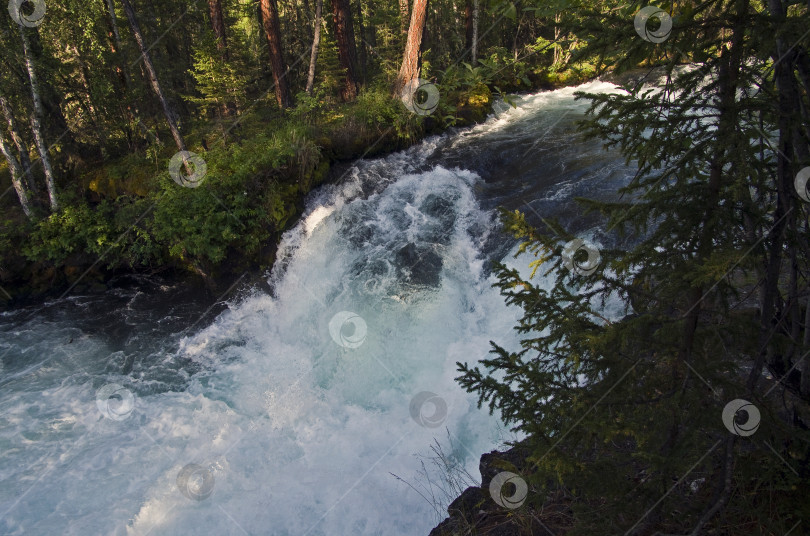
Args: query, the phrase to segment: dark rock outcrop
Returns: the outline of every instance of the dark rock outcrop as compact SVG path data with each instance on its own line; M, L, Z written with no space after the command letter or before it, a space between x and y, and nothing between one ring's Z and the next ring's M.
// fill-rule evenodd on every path
M529 469L526 459L529 452L524 448L517 446L504 451L492 451L481 456L479 467L482 478L481 486L468 488L448 506L448 517L430 532L429 536L458 536L474 534L480 536L520 536L534 534L545 534L543 525L537 517L528 513L524 510L521 515L516 515L517 510L509 510L497 504L492 498L489 488L493 478L502 471L511 471L519 474Z

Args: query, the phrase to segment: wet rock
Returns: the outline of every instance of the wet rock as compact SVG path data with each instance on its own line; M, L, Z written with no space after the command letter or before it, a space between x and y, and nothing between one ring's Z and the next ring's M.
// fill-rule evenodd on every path
M410 284L430 286L439 286L442 264L442 258L433 250L431 245L418 246L413 243L409 243L396 252L395 257L395 261L398 267L399 277L405 282Z
M431 217L438 219L441 225L445 229L449 229L455 224L456 216L453 202L449 200L434 194L430 194L425 199L419 209L422 213Z

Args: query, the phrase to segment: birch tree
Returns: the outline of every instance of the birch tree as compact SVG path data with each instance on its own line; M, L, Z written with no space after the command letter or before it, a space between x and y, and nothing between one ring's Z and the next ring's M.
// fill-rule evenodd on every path
M31 115L31 127L37 149L41 158L51 210L54 211L58 209L58 204L54 173L42 129L43 109L37 76L31 53L31 47L23 24L18 24L23 47L24 61L28 75L33 104L33 111Z

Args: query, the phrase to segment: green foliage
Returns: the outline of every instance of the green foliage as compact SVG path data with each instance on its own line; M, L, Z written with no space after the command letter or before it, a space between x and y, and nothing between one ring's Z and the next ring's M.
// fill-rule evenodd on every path
M246 78L240 69L232 62L225 62L216 48L216 42L212 39L206 39L194 53L194 62L191 74L196 82L196 90L201 96L187 96L188 100L198 105L202 113L207 114L214 112L221 113L227 106L236 107L243 107L246 100Z
M120 253L117 230L113 223L113 208L110 203L104 202L92 208L87 203L79 203L68 206L58 213L51 215L40 223L31 235L28 243L23 252L32 262L45 260L57 263L65 263L73 255L87 255L100 256L106 253L107 260L114 259Z
M810 454L808 430L783 413L783 398L791 400L793 414L808 418L808 398L789 377L808 350L799 335L809 327L802 325L797 287L784 282L806 280L810 272L803 207L789 189L800 164L785 159L785 150L806 154L806 138L796 138L780 152L762 132L779 132L783 141L798 125L793 114L777 109L774 95L786 89L773 78L775 44L762 36L776 34L783 21L770 18L771 29L764 32L762 14L746 2L714 3L706 13L686 9L676 18L671 43L656 48L626 30L638 6L589 6L603 31L575 54L575 58L625 67L666 57L661 89L629 84L624 92L579 96L592 102L582 130L618 149L639 170L616 203L581 200L586 210L602 213L606 230L599 269L587 276L568 269L562 245L575 238L555 221L544 221L541 230L531 228L520 213L503 213L504 228L523 241L517 255L529 258L530 276L498 264L497 285L508 302L524 310L516 329L523 338L517 352L493 344L492 356L479 366L459 365L461 385L527 437L529 469L525 475L535 489L532 507L541 510L545 492L562 488L571 499L573 517L568 534L742 534L783 533L808 520L806 471ZM721 417L725 404L740 397L750 401L763 413L759 430L749 439L726 431ZM788 385L761 386L764 366ZM685 69L677 66L694 55L704 59L704 64ZM623 303L623 312L607 317L605 303ZM745 300L752 292L760 292L756 308ZM579 35L592 23L577 20ZM776 234L781 220L797 218ZM807 108L805 93L793 106ZM807 10L795 14L807 24ZM793 304L794 314L779 311ZM792 35L802 34L790 23Z

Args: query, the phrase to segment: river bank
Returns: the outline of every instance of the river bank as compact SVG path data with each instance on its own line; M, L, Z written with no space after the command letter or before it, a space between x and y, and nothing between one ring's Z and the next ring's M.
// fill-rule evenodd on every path
M61 212L31 225L15 206L0 229L0 309L7 309L73 293L98 293L107 291L114 279L130 275L156 275L200 288L214 298L227 290L239 279L261 285L262 275L272 267L281 235L298 222L306 197L321 185L340 181L350 163L359 158L377 157L410 147L431 135L480 123L492 112L493 92L489 86L481 84L442 95L442 105L432 114L413 114L398 101L372 91L358 101L327 111L310 102L283 117L274 116L267 120L261 112L251 115L225 137L217 129L200 129L190 136L190 148L202 156L208 164L208 176L200 189L182 189L169 180L167 172L127 154L118 160L88 163L74 172L77 188ZM587 73L565 72L555 77L535 77L531 90L547 90L579 84L587 78ZM278 154L242 169L244 161L268 152L268 145L254 142L271 136L269 151ZM216 210L228 220L204 227L199 220L213 221ZM208 216L188 213L205 203ZM206 199L200 200L199 191L209 189ZM236 199L243 189L248 202Z

